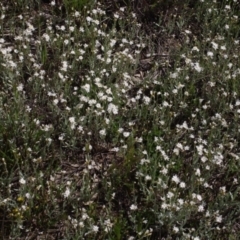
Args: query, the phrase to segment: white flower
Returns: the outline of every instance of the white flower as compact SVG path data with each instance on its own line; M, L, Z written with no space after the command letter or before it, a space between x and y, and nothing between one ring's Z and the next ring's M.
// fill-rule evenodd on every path
M65 140L64 139L64 134L61 134L58 139L61 141Z
M204 164L208 159L206 158L208 157L203 156L202 155L201 160Z
M214 42L211 42L212 46L215 50L218 49L218 44Z
M75 117L70 117L69 120L71 124L75 124Z
M177 143L176 146L178 148L182 150L183 150L183 145L181 143Z
M67 187L64 193L64 198L65 198L69 197L70 193L70 189Z
M50 38L48 34L45 33L41 36L47 41L45 42L49 42Z
M123 128L119 128L118 131L120 133L122 133L124 129Z
M116 114L114 115L118 114L118 107L115 105L111 103L108 105L108 112L111 113Z
M108 88L106 91L106 93L110 95L111 94L112 96L112 92L111 88Z
M85 84L85 85L81 87L88 93L90 92L90 85L89 84Z
M201 239L197 236L198 237L194 237L193 240L199 240Z
M132 204L130 207L131 210L133 211L137 210L137 205Z
M180 181L180 180L177 175L175 175L172 177L172 181L178 184Z
M30 199L31 197L30 193L26 193L25 196L27 199Z
M179 232L179 228L175 226L174 225L173 230L176 234L177 233Z
M114 18L118 19L119 17L120 16L116 13L114 13Z
M201 145L196 146L198 153L200 156L203 155L203 150L204 146L200 144Z
M106 131L107 130L103 129L99 131L99 134L102 136L106 136Z
M133 240L136 239L132 236L131 236L127 239L129 240Z
M87 19L86 17L87 22L91 22L92 20L92 18L88 16Z
M161 205L162 209L167 209L168 205L168 203L167 205L164 201Z
M53 102L54 105L57 105L59 101L58 99L54 99Z
M198 208L198 212L203 212L204 210L204 206L202 205L201 204Z
M174 72L176 73L170 73L170 78L176 79L178 77L178 73Z
M112 47L116 44L116 40L115 39L111 39L110 42L110 46Z
M23 185L26 184L26 180L23 178L22 177L19 181L19 183Z
M235 106L239 106L240 104L240 100L238 99L235 104Z
M83 213L82 218L82 220L85 220L89 218L89 216L85 213Z
M167 198L171 198L175 195L173 193L169 191L167 194Z
M20 92L23 91L23 84L22 83L17 86L17 90Z
M208 51L207 54L208 57L213 57L214 54L212 53L214 52Z
M174 148L173 152L177 155L179 155L179 151L180 152L178 148Z
M169 104L166 100L165 102L164 100L163 105L165 107L169 106Z
M146 105L150 105L148 104L152 101L151 100L149 97L145 96L144 95L143 100Z
M83 228L84 226L84 222L80 221L79 223L79 227Z
M111 97L107 97L107 101L110 102L112 102L113 98Z
M92 229L93 229L93 232L97 233L99 229L99 227L95 225L94 225Z
M65 45L68 45L69 41L68 39L65 39L64 42Z
M61 31L65 31L66 27L65 29L65 26L61 25L63 26L60 27Z
M231 6L229 5L225 5L225 9L226 9L230 10L231 8Z
M129 132L123 132L123 136L127 138L130 134Z
M146 174L145 179L146 181L150 181L152 179L151 176L147 175Z
M199 51L198 47L194 46L192 49L192 51L196 51L199 52Z
M177 89L173 89L172 92L173 94L177 94L178 90Z
M79 17L80 15L80 14L77 10L74 14L75 17Z
M180 198L180 199L177 200L180 205L183 205L184 204L184 200Z
M216 222L221 223L222 221L222 216L220 215L216 217Z
M193 63L192 65L194 69L198 72L201 72L202 71L202 67L200 67L199 63Z
M180 188L185 188L186 186L185 182L181 182L180 184Z
M201 172L199 168L198 169L197 168L195 172L196 176L200 176L201 174Z
M196 198L200 201L202 201L202 196L198 194L197 196L196 194Z
M113 223L111 223L110 219L108 219L104 221L104 225L106 226L104 230L105 232L109 232L111 229L113 225Z
M224 45L225 46L221 46L221 50L225 51L226 50L226 46Z

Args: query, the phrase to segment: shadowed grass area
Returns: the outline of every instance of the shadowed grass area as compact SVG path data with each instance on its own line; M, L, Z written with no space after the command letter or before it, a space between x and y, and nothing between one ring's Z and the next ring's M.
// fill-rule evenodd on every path
M239 3L235 1L119 1L32 1L1 1L0 6L0 214L1 239L189 239L239 239L239 161L240 157L239 138L240 91L239 76Z

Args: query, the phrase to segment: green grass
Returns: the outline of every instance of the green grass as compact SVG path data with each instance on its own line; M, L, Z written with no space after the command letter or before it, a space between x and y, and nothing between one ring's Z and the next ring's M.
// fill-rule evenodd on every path
M0 215L1 239L27 239L31 236L35 239L113 239L239 239L239 172L240 149L239 144L240 105L239 32L239 4L235 1L158 1L99 1L59 1L55 4L24 0L26 1L4 1L0 5Z

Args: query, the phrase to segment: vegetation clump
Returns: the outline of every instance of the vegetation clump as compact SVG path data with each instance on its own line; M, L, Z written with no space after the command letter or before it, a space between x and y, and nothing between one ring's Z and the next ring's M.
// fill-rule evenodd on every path
M152 1L148 0L132 1L78 1L74 0L50 1L4 1L0 3L0 207L1 239L154 239L239 239L239 172L240 150L239 146L240 102L239 33L239 5L237 1Z

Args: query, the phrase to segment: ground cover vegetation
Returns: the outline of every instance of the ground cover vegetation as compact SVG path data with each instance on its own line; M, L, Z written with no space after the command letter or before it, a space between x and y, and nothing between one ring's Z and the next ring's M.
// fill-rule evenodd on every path
M239 21L240 9L238 1L203 0L197 1L178 0L166 1L135 0L121 1L87 1L67 0L57 1L3 0L0 4L0 208L0 239L154 239L238 239L240 231L240 196L239 192L240 154L240 114Z

